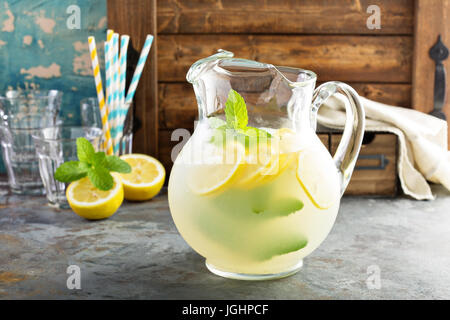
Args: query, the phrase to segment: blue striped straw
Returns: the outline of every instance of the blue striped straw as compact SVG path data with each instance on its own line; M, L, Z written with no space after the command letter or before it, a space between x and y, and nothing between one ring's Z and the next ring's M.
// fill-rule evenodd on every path
M119 101L119 66L118 49L119 51L118 41L119 35L116 33L114 33L112 39L112 56L113 54L112 63L112 73L113 71L112 82L113 91L112 98L112 111L110 114L111 126L112 130L111 134L114 143L117 133L117 118L118 114L117 113ZM114 152L116 153L118 146L114 145Z
M106 104L108 112L108 115L111 108L112 97L111 96L112 92L111 73L112 75L111 64L111 59L112 55L111 54L112 38L114 31L108 28L107 33L107 40L105 43L105 64L106 86Z
M127 59L127 53L129 41L130 37L128 35L124 35L122 36L121 36L120 61L119 71L120 73L120 102L122 106L126 98L125 97L126 75Z
M151 35L147 35L146 40L142 49L139 60L134 73L133 76L125 101L125 106L130 104L135 94L140 78L142 74L149 51L150 51L153 40L154 37Z
M109 106L111 102L111 79L110 71L111 65L109 57L110 44L107 40L104 44L105 48L105 61L106 89L106 102L109 110Z
M120 141L123 135L123 129L126 116L125 107L124 105L125 101L126 72L127 62L127 53L130 36L126 35L121 36L120 61L119 71L120 77L120 92L119 90L120 96L119 103L117 131L115 144L116 144L120 147Z

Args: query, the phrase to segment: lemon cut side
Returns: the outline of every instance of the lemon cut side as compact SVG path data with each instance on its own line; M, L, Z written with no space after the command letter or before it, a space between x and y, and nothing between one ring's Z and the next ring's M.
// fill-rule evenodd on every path
M66 196L70 206L75 213L84 218L91 220L105 219L113 215L118 209L122 203L124 198L124 191L120 176L113 173L114 184L112 189L107 191L103 191L96 188L87 177L71 183L66 190Z
M162 164L156 159L147 155L141 154L129 154L119 157L128 163L133 168L130 174L121 174L124 190L124 195L125 199L135 201L142 201L151 199L159 193L165 181L165 170Z

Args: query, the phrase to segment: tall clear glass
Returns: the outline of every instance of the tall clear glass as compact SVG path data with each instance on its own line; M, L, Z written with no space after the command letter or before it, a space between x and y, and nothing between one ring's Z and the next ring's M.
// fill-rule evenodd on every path
M44 184L47 198L50 204L56 207L65 208L69 208L65 193L66 187L66 183L59 182L55 179L54 174L57 168L63 163L67 161L77 161L77 155L76 138L83 137L90 141L97 151L101 151L102 143L102 130L94 127L69 127L59 126L55 127L44 128L38 131L32 136L36 147L36 152L39 159L39 164L40 176Z
M123 115L123 131L117 131L116 140L117 148L115 152L116 155L130 154L132 153L133 137L133 123L134 119L133 114L133 104L128 105L128 111L126 115ZM80 106L81 116L81 121L83 126L94 127L102 128L102 124L99 106L97 98L92 97L81 100Z
M7 172L9 185L12 192L18 194L27 194L40 195L44 193L43 185L39 173L38 159L35 152L35 147L32 138L32 134L37 134L40 129L44 127L57 125L58 115L61 106L62 92L55 90L46 91L44 90L34 90L14 91L6 91L5 96L0 96L0 138L3 158Z

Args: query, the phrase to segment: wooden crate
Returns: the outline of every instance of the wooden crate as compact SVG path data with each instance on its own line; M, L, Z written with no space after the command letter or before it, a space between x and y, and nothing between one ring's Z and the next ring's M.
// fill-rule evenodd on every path
M396 135L389 133L380 133L366 132L360 154L351 179L345 193L347 195L374 195L395 196L397 193L397 160L398 140ZM334 154L341 139L341 134L332 133L331 136L331 153Z
M427 56L430 44L442 32L444 42L450 46L449 20L450 0L275 0L271 1L249 0L130 0L124 1L108 0L108 27L130 35L135 42L131 44L139 52L146 33L153 33L156 37L151 53L150 62L145 71L136 95L137 117L142 121L142 126L135 139L135 151L152 154L160 158L169 172L172 164L170 155L172 146L177 144L170 139L172 131L177 128L193 129L193 123L198 113L194 93L191 86L185 80L186 73L193 61L210 55L220 48L233 51L237 57L309 69L317 72L319 83L330 80L337 80L346 82L367 98L394 105L428 111L433 107L430 98L433 88L434 69ZM381 7L381 29L368 29L366 23L371 13L366 10L371 4ZM450 104L446 103L445 111L450 111ZM365 189L354 188L354 192Z

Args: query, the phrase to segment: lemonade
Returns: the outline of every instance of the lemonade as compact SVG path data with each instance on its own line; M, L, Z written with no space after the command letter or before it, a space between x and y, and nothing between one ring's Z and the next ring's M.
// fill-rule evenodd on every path
M333 81L327 82L314 89L317 77L312 71L235 58L232 52L220 50L216 54L197 61L189 68L186 78L193 86L198 104L198 123L192 136L176 159L169 180L168 196L171 213L178 230L191 247L204 257L209 270L218 275L229 278L251 280L273 279L291 275L301 268L303 258L317 248L329 232L336 218L341 196L350 180L360 149L365 126L364 111L356 91L344 83ZM324 102L336 93L345 98L346 119L341 141L332 157L316 135L317 111Z
M204 120L199 123L193 135L175 161L169 181L169 204L174 221L180 233L192 248L207 259L207 265L213 272L239 278L239 274L259 276L278 274L284 276L296 271L302 265L302 259L320 245L331 229L338 211L340 195L340 184L337 169L329 153L312 130L306 129L298 132L284 128L276 130L266 129L272 136L267 139L233 139L231 135L219 143L215 139L215 130Z

